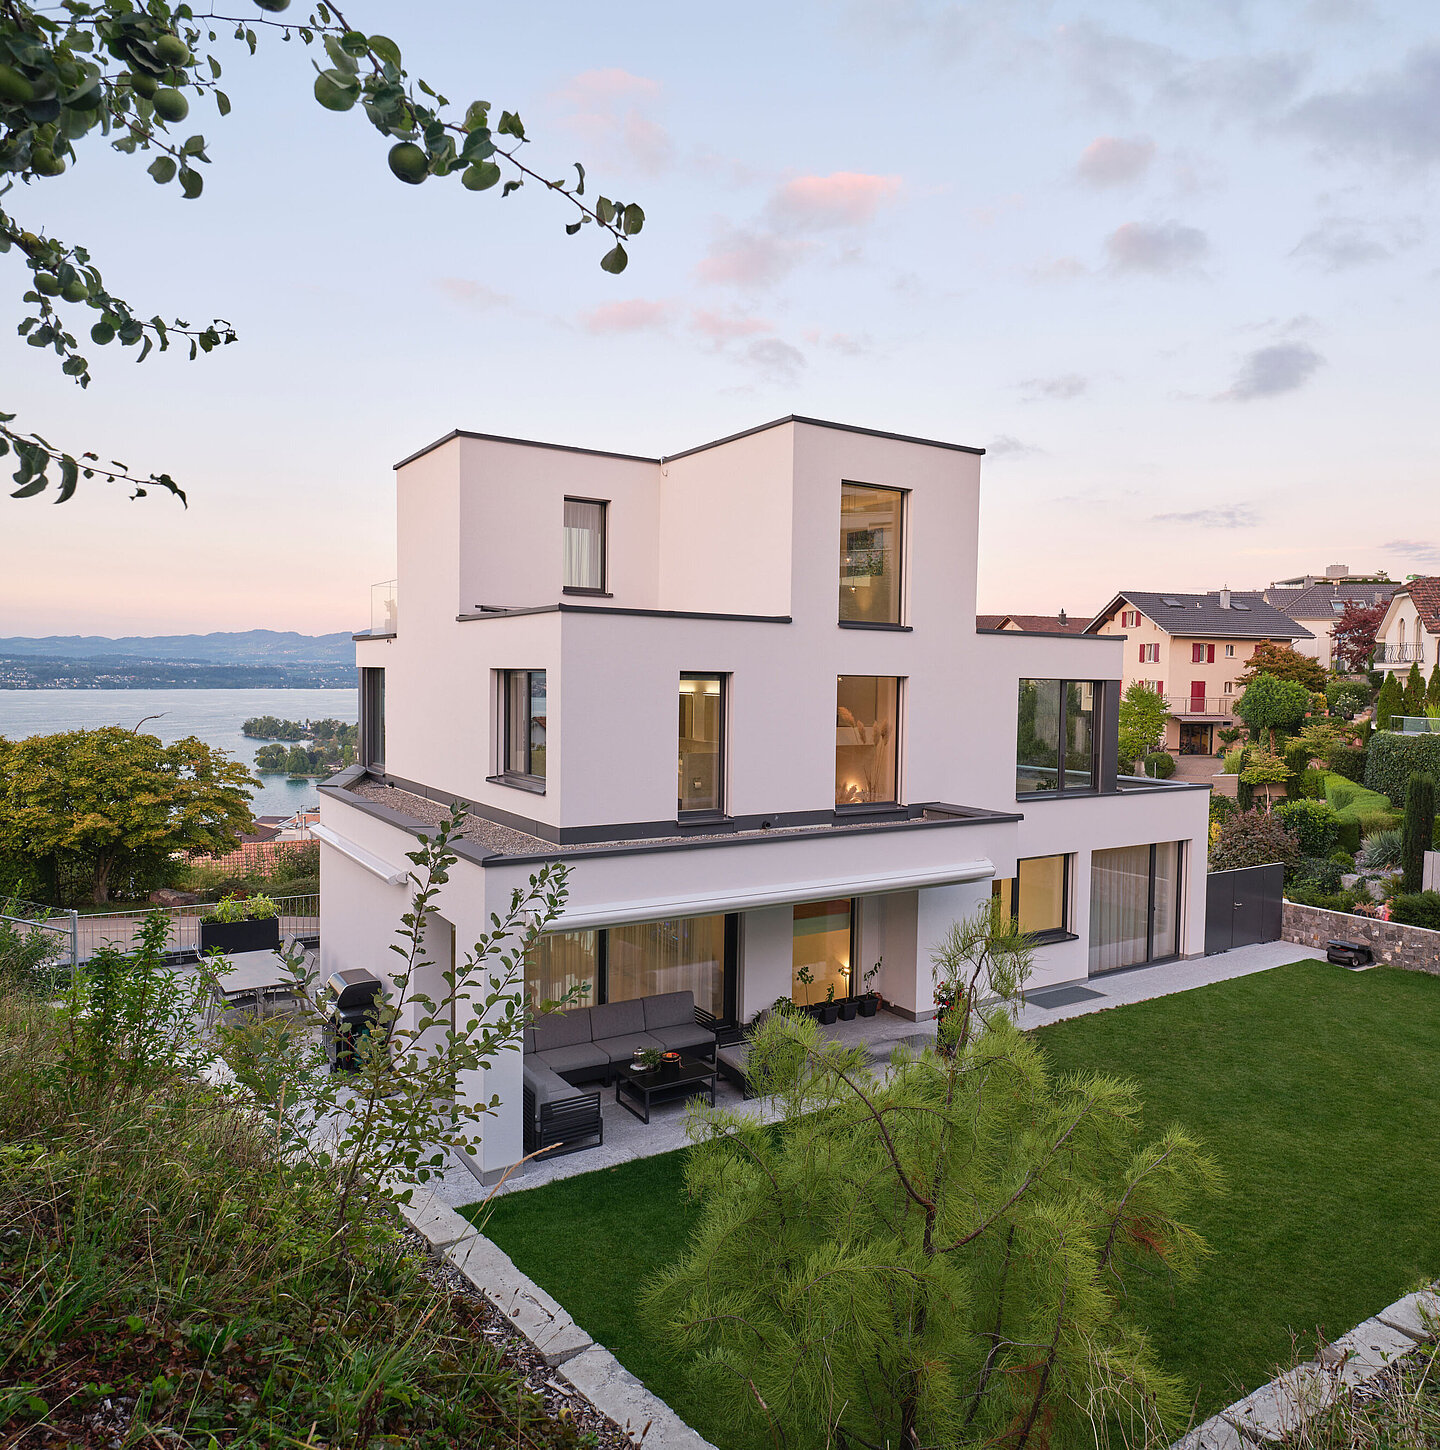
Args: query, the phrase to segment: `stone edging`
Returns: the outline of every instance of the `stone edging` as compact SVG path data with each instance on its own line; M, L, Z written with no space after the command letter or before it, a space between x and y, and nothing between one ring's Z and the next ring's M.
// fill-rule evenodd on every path
M1213 1416L1177 1442L1171 1450L1251 1450L1255 1447L1269 1447L1295 1433L1305 1422L1335 1403L1345 1391L1368 1382L1423 1345L1440 1338L1440 1293L1433 1288L1409 1294L1332 1343L1322 1347L1317 1360L1296 1367Z
M1284 940L1323 951L1329 939L1346 939L1369 945L1378 963L1440 976L1440 931L1397 922L1337 912L1292 902L1286 899L1282 911L1282 936Z
M402 1215L437 1255L448 1259L536 1348L558 1375L648 1450L715 1450L709 1443L578 1326L557 1302L519 1271L510 1259L457 1211L433 1195L419 1192L410 1205L401 1207Z

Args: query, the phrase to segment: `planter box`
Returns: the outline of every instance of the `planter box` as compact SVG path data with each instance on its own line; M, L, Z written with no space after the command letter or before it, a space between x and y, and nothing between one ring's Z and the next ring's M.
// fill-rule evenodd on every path
M277 918L241 921L229 923L200 921L200 954L217 949L229 954L278 949L280 942L280 924Z
M845 998L838 1003L839 1020L848 1021L854 1020L857 1010L857 1001L853 998Z
M879 999L870 993L857 999L858 1012L861 1017L872 1018L876 1015Z

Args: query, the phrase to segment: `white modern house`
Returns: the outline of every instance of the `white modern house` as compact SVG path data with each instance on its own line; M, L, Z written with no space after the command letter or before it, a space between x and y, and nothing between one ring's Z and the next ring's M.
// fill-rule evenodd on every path
M997 894L1038 940L1036 986L1203 951L1208 787L1116 777L1116 722L1125 638L975 628L981 450L791 416L666 458L639 457L456 431L397 464L397 580L356 649L362 680L362 762L321 787L322 967L387 970L387 945L407 902L405 852L451 800L467 803L469 826L434 924L437 959L465 948L542 864L561 859L569 868L569 903L528 969L527 989L551 998L578 981L597 1005L685 988L718 1020L745 1020L778 998L879 989L889 1010L917 1019L933 1015L932 948L955 920ZM464 1091L504 1100L473 1171L489 1180L522 1157L520 1053L510 1053Z

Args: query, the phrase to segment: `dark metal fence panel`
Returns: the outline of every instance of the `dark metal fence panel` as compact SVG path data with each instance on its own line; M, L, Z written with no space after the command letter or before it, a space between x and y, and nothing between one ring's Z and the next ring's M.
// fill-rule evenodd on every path
M1209 873L1207 879L1205 954L1211 955L1242 946L1280 939L1282 931L1284 870L1280 863Z

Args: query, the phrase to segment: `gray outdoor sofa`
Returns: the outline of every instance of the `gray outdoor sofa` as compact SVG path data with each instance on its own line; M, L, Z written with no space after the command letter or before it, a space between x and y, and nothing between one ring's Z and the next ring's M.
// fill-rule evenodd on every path
M697 1005L690 990L546 1014L525 1030L523 1068L525 1151L531 1153L553 1144L548 1157L603 1143L600 1092L579 1085L597 1081L609 1085L619 1064L628 1063L638 1048L681 1052L713 1061L716 1042L716 1020Z

